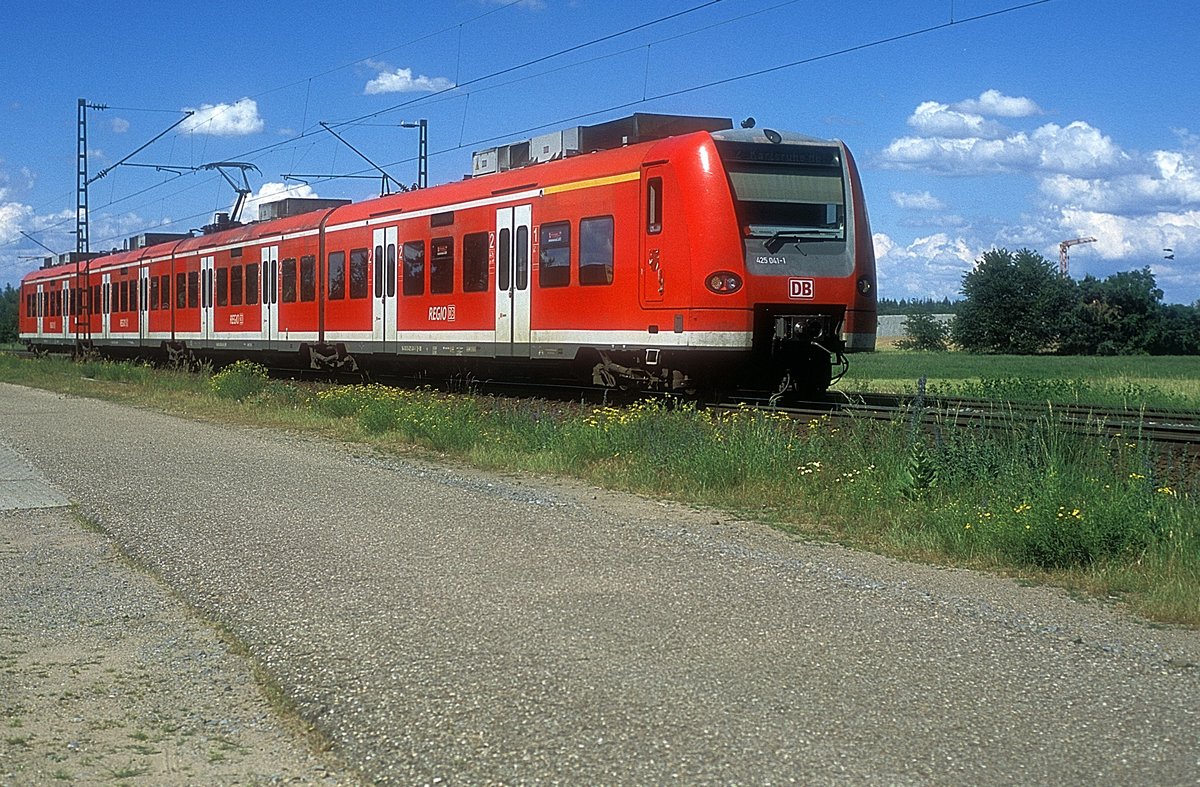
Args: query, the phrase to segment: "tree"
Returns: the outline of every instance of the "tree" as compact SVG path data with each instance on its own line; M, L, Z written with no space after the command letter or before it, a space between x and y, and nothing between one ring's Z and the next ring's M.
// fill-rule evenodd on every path
M18 339L19 290L13 288L11 284L6 284L4 289L0 296L0 344L15 343Z
M1164 293L1158 288L1152 271L1147 267L1140 270L1119 272L1101 281L1089 276L1079 283L1079 302L1071 311L1065 323L1060 350L1065 353L1110 355L1143 353L1151 351L1151 345L1162 330L1163 310L1161 302Z
M905 337L896 345L901 349L928 351L944 351L948 349L948 342L950 331L949 325L935 318L932 314L924 313L916 313L908 316L904 323Z
M1157 355L1200 355L1200 302L1192 306L1174 304L1162 307L1161 315L1147 341L1147 352Z
M951 329L955 343L966 350L974 352L1025 354L1045 352L1056 348L1066 315L1076 303L1075 285L1071 280L1059 276L1055 265L1036 252L1026 249L1014 253L1004 249L994 249L984 253L974 269L964 275L961 290L965 298Z

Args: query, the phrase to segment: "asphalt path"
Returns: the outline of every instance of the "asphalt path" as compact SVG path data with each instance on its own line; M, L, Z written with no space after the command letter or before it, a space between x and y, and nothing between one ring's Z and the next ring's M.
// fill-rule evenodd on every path
M186 420L146 410L0 385L0 442L10 447L189 603L233 632L347 760L380 784L529 784L789 783L956 784L1194 784L1200 781L1200 633L1140 623L1114 608L980 574L908 564L782 535L758 524L552 479L523 478L372 454L369 450L296 435Z

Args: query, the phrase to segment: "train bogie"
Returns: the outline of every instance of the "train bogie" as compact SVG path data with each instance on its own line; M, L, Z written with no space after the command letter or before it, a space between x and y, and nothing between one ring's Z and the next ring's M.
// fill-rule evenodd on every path
M695 123L660 116L636 116L632 125L582 127L580 138L605 139L624 129L627 144L361 203L341 205L50 267L31 273L23 282L22 339L37 347L95 347L111 353L256 358L338 368L456 369L501 376L571 377L602 386L683 391L716 386L825 389L844 351L874 348L874 257L858 173L844 144L772 132L734 131L707 118Z

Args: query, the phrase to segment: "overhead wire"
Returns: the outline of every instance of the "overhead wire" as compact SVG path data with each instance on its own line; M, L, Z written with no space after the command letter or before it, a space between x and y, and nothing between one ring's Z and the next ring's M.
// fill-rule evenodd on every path
M949 21L764 68L648 96L648 72L640 99L619 103L519 130L465 142L466 109L471 93L488 91L569 68L573 68L693 35L798 2L791 0L623 50L568 64L533 75L528 75L487 86L486 81L596 45L717 4L723 0L707 0L698 5L546 54L466 81L460 84L349 119L329 124L337 126L361 124L366 120L418 104L430 103L447 93L475 84L474 91L464 91L464 116L458 144L432 152L434 156L592 117L748 79L929 34L949 28L1047 4L1053 0L1033 0L958 19L951 17ZM515 0L498 8L430 34L308 77L307 81L359 64L515 5L522 0ZM238 158L247 159L292 144L315 134L317 129L302 129L300 133L288 139L238 154ZM109 202L100 209L121 203L175 181L171 178ZM43 232L67 223L73 216L37 230ZM259 96L304 82L298 81L254 95ZM414 156L384 165L391 166L412 161ZM310 181L316 183L337 179L330 177ZM198 214L172 223L189 220L206 214ZM173 112L178 110L143 110L148 111ZM176 193L181 194L194 188L189 187ZM0 246L4 248L15 243L11 241Z

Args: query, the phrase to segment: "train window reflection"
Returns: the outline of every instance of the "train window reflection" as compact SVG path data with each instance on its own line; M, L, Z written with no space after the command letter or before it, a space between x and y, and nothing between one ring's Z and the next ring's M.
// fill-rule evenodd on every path
M539 287L558 287L567 286L570 282L570 222L556 222L549 224L543 224L540 229L539 258Z
M463 238L463 288L464 292L486 291L489 287L488 232L466 234Z
M579 284L584 285L604 285L611 284L613 280L613 265L614 221L611 215L581 219L580 227Z

